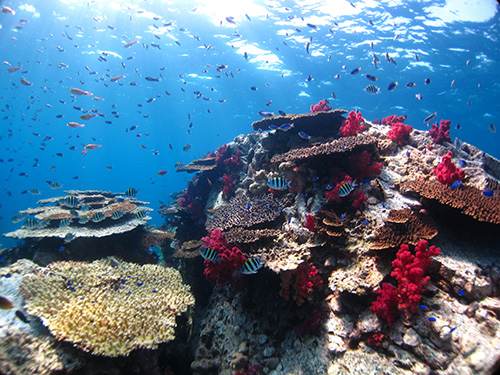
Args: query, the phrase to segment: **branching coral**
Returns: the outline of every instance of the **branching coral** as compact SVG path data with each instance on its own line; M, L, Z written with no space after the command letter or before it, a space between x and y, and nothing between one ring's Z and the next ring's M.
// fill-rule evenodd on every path
M391 129L388 132L388 138L395 142L400 146L406 145L408 142L409 136L413 129L410 125L406 125L400 122L395 122L397 123L392 123Z
M182 277L177 270L149 264L141 266L111 259L92 262L58 262L49 264L46 268L40 268L35 274L27 276L21 284L21 293L26 297L26 309L30 314L38 316L57 339L71 342L77 347L95 354L113 357L128 355L135 348L155 348L161 343L175 339L176 316L186 311L195 301L188 287L182 283Z

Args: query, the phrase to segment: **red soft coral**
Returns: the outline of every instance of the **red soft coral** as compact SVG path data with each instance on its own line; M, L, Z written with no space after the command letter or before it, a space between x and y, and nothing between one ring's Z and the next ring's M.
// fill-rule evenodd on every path
M219 165L223 164L224 161L227 157L228 149L227 144L223 144L223 145L216 149L216 164Z
M242 153L239 149L237 152L230 157L223 160L224 165L225 165L230 168L238 168L242 166L243 165L243 161L241 159L241 155Z
M304 227L306 227L309 231L314 232L315 232L316 224L317 224L316 221L312 215L308 214L306 217L306 223L303 223Z
M391 115L382 119L381 122L384 125L391 125L395 123L403 123L407 118L407 116L403 116Z
M392 124L391 128L388 132L388 136L392 141L396 142L400 146L406 145L408 142L409 136L413 129L410 125L406 125L402 123L397 122Z
M225 197L229 197L233 191L234 189L234 182L233 184L234 178L235 176L232 174L228 176L229 175L225 174L222 177L223 188L222 192Z
M313 288L319 288L322 284L322 280L318 272L314 265L309 265L305 263L301 263L295 270L285 272L281 274L281 288L280 294L284 299L289 300L291 292L290 287L293 287L293 298L298 306L301 306L306 300L310 300L312 297Z
M452 161L452 152L450 151L442 156L442 161L433 171L436 176L438 180L441 184L451 184L457 181L462 180L465 176L465 171L458 168L455 165Z
M363 132L365 129L364 125L364 120L360 112L351 111L341 127L340 126L340 130L342 137L352 136L356 136L358 132Z
M351 205L353 208L358 209L362 208L365 202L368 200L362 190L357 190L353 195L353 201Z
M318 104L312 105L310 107L312 113L320 112L325 111L329 111L333 108L330 106L326 104L328 103L325 99L321 100L320 101Z
M446 141L451 142L451 138L449 135L450 131L450 127L451 121L449 120L442 120L440 121L440 125L438 128L437 124L432 124L432 128L429 130L429 134L435 144L439 143L440 144L444 141Z
M427 249L428 241L419 241L415 249L415 255L412 255L407 244L402 244L397 254L396 258L392 263L394 269L390 274L398 281L398 286L396 289L390 284L384 283L381 289L374 291L379 297L373 303L370 309L380 317L386 319L389 326L393 324L398 309L408 312L414 313L417 311L422 295L430 280L430 276L424 276L427 269L431 263L430 256L436 256L440 254L440 249L434 246L432 246Z
M212 283L216 282L218 286L223 286L232 281L235 271L241 269L243 265L247 260L239 248L230 246L225 238L225 235L218 229L213 230L215 231L209 232L209 236L201 238L205 247L213 249L218 253L219 259L214 262L207 260L204 262L206 267L204 273L207 280Z
M383 164L379 162L372 162L371 158L371 154L366 150L361 153L352 155L350 159L349 167L352 174L358 181L362 181L363 179L381 174Z

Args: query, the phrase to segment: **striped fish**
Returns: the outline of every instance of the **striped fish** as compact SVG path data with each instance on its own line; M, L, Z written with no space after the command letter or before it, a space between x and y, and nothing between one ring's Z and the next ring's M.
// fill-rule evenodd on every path
M73 219L74 218L78 218L79 216L78 212L74 209L72 209L71 208L70 213Z
M81 216L78 220L78 223L81 224L85 224L90 221L89 217L85 216Z
M257 271L263 267L263 265L261 261L257 259L248 259L244 264L242 268L241 269L242 274L253 274L257 273Z
M148 211L146 210L140 210L135 213L135 218L138 219L142 219L147 215Z
M111 217L112 220L117 220L123 217L124 215L125 214L121 211L117 211L113 212L113 213Z
M39 228L40 224L41 224L39 219L33 218L28 218L25 222L24 221L23 228L30 229L35 229Z
M63 228L69 226L70 222L71 224L71 219L69 218L64 218L59 221L59 228Z
M84 212L84 213L89 211L90 209L89 205L85 203L86 204L83 204L80 208L81 211Z
M70 196L62 198L59 200L59 204L62 205L72 208L77 208L79 205L79 200L75 197L71 195Z
M285 179L281 177L273 177L275 178L270 177L267 182L267 186L274 190L284 190L288 189L289 185L289 182Z
M370 94L376 94L380 92L380 90L377 86L373 85L369 84L371 85L366 86L365 91L369 93Z
M199 251L203 259L208 260L212 262L215 262L220 259L219 258L218 253L214 250L210 248L203 248Z
M356 179L353 183L349 182L347 182L341 185L338 191L338 194L340 198L345 197L349 195L358 185L356 181Z
M98 213L94 213L90 220L95 223L98 223L104 220L105 218L104 214L101 212L96 212Z
M19 213L15 215L11 218L12 223L18 223L24 220L28 215L28 214L24 212L20 213L22 212Z
M134 188L130 188L126 190L124 195L126 196L124 197L130 198L134 197L138 194L138 190Z

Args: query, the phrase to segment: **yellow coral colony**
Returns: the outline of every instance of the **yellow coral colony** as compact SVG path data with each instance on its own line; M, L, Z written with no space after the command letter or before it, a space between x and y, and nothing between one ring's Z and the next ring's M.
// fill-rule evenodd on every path
M175 339L176 316L186 311L195 302L188 285L183 284L180 273L175 268L165 268L152 264L140 265L108 259L91 262L55 262L26 277L21 284L21 291L26 299L26 309L30 314L38 316L56 338L71 342L77 347L95 354L113 357L127 355L136 348L155 348L161 343Z

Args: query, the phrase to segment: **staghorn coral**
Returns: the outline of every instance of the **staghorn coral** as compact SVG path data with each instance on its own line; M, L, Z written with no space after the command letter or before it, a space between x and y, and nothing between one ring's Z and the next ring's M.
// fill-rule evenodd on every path
M324 143L320 143L310 146L293 149L285 153L276 155L271 158L271 163L275 164L288 161L304 160L323 155L332 155L332 154L348 152L359 148L371 146L374 147L377 143L377 139L368 135L358 135L360 136L345 137Z
M57 262L49 264L46 268L40 268L23 279L20 290L26 299L26 308L29 313L39 317L57 339L68 341L80 348L98 355L114 357L127 355L136 348L155 348L161 343L175 339L176 316L187 311L189 307L194 304L194 298L190 292L189 287L183 284L181 275L177 270L149 264L141 266L112 259L91 262Z
M272 194L263 195L259 197L249 198L245 194L241 194L234 197L227 203L221 206L217 212L210 218L206 222L206 229L212 231L218 228L223 231L235 227L251 227L257 224L267 222L272 222L281 214L281 210L291 203L292 196L286 195L274 198Z
M437 181L410 180L401 184L400 189L404 194L409 194L414 193L420 196L458 210L465 215L470 216L479 221L495 224L500 224L500 197L499 193L500 189L496 183L492 189L495 193L493 197L485 197L480 190L472 186L463 184L459 189L451 189L449 185L444 185Z
M438 232L435 224L431 218L427 215L414 213L409 209L404 209L400 210L391 210L387 218L383 227L379 228L376 232L376 238L369 248L373 250L380 250L398 247L402 243L407 243L415 246L421 240L429 240L435 237Z

